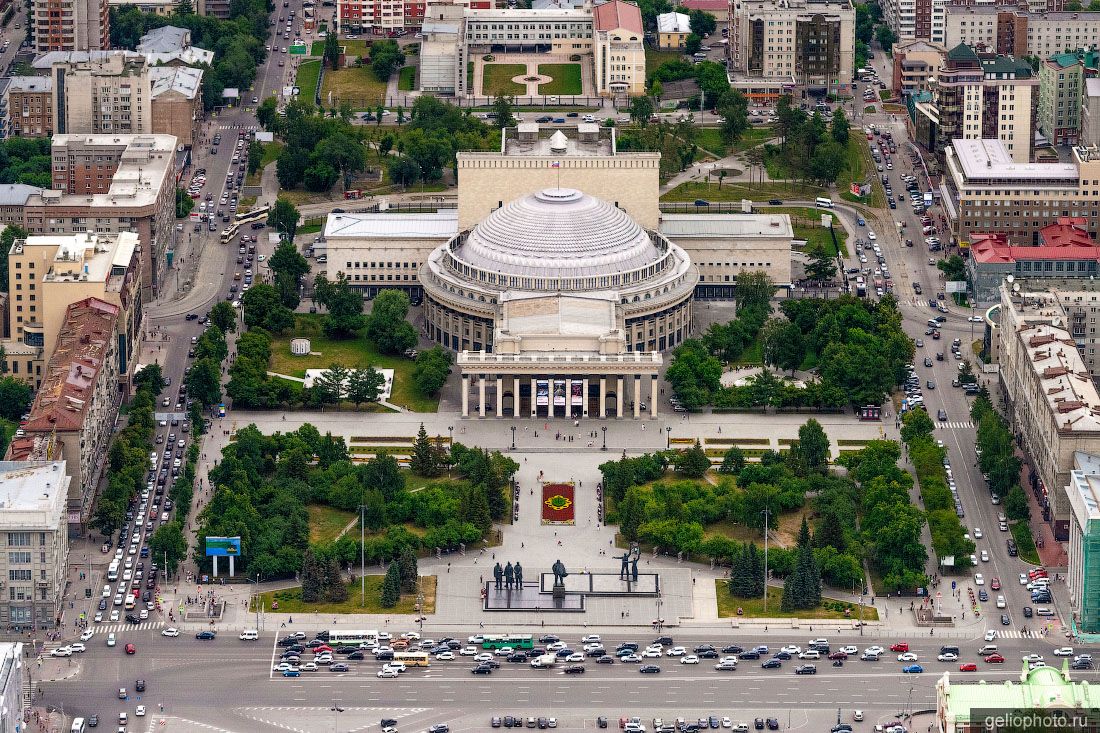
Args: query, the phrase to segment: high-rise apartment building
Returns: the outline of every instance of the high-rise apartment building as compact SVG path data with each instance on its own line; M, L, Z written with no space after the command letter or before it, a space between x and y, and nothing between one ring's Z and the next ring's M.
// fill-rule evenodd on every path
M60 134L81 133L104 134L139 134L152 132L151 89L149 69L143 56L129 52L118 51L53 62L51 69L55 131Z
M0 625L7 629L15 625L27 629L54 629L58 623L66 578L66 564L68 553L68 518L66 509L71 483L64 461L7 461L0 461L0 491L5 499L0 505L0 603ZM4 718L22 720L20 710Z
M853 5L847 0L733 0L730 5L729 20L729 52L732 72L752 78L788 80L808 88L844 95L850 93L854 69L855 29L855 13Z
M943 165L946 148L955 140L1000 140L1014 162L1025 163L1030 161L1038 81L1027 61L994 54L978 54L970 46L960 45L948 51L943 65L937 71L930 87L931 100L915 104L913 120L916 140L935 154L937 163Z
M945 37L945 7L948 0L887 0L882 4L884 19L897 36L900 41L919 40L928 40L942 44Z
M9 82L4 92L6 99L6 118L1 122L6 137L46 137L51 135L54 129L53 116L52 81L49 77L32 76L14 76L9 78Z
M109 7L107 0L33 0L31 21L34 28L35 49L38 54L53 51L83 51L104 50L110 48Z
M1045 58L1070 50L1095 48L1100 38L1100 12L1062 12L1040 11L991 4L974 6L947 5L945 44L948 48L961 44L1019 58L1030 55Z
M1052 56L1041 63L1039 73L1038 128L1050 143L1057 145L1074 145L1078 143L1081 124L1081 104L1085 76L1084 61L1075 53L1063 53Z

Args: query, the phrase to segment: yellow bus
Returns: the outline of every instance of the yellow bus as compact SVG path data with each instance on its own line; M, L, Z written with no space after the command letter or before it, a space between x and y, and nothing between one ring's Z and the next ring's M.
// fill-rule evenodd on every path
M403 662L406 667L430 667L430 656L428 652L424 651L411 651L409 652L395 652L394 657L394 661Z

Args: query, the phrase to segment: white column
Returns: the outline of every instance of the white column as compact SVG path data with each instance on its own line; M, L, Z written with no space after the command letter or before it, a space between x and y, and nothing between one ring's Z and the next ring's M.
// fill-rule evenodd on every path
M589 409L589 381L587 377L582 380L582 413L583 417L588 417Z
M624 416L624 376L619 376L617 380L617 418L622 419Z
M657 418L658 385L659 375L655 374L651 376L651 391L650 414L650 418Z
M520 402L520 378L516 375L513 379L513 417L519 418Z
M600 376L600 383L599 406L599 418L606 418L606 377Z
M469 417L469 395L470 381L468 375L462 375L462 417Z
M479 376L479 417L484 418L486 414L486 379L484 375Z
M634 389L634 403L633 416L635 419L639 418L641 405L640 398L641 400L641 382L640 375L633 375Z
M502 376L498 375L496 381L496 417L501 418L503 415L503 380Z
M537 380L533 377L530 381L530 387L531 391L530 398L530 411L531 417L537 417L536 392L536 384Z
M548 418L554 418L554 392L555 386L553 377L551 374L548 378Z

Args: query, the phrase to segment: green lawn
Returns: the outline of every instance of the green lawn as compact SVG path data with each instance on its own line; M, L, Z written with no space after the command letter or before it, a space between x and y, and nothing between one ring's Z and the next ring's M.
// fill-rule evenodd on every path
M310 543L329 543L337 539L350 522L355 521L358 515L354 512L345 511L322 505L308 505L307 509L309 517L310 533Z
M0 418L0 454L5 452L18 427L16 423L6 419Z
M317 87L321 69L321 62L318 60L304 61L299 67L296 79L296 85L300 90L300 98L312 104L315 102Z
M417 70L415 66L407 66L400 69L399 76L398 89L402 91L414 91L416 88L416 72Z
M1020 560L1035 565L1040 565L1041 563L1028 522L1025 521L1021 522L1014 522L1010 527L1011 533L1016 542Z
M782 589L769 586L767 590L768 604L765 612L763 598L744 599L731 596L724 579L715 579L719 618L738 617L737 609L742 608L742 617L826 619L842 619L849 618L854 621L860 618L859 604L846 604L840 601L823 597L822 606L812 609L785 612L781 610ZM878 621L878 608L864 604L861 617L865 621ZM850 615L846 616L842 608L850 608Z
M485 64L483 70L483 86L482 90L484 95L493 97L500 96L517 96L526 93L526 86L510 81L515 77L526 73L526 66L522 64Z
M369 56L369 46L366 40L362 39L341 39L340 44L345 50L345 55L360 57ZM315 57L323 57L325 44L323 40L321 41L316 41L310 46L309 55Z
M683 59L684 55L682 52L674 50L660 50L646 46L645 50L646 64L646 72L647 78L657 68L661 65L667 62Z
M283 150L283 144L279 142L263 143L263 154L260 162L260 166L256 174L247 176L246 181L247 185L259 185L262 171L267 165L276 161Z
M804 207L770 207L764 206L760 208L767 213L786 213L791 216L795 237L807 241L807 252L820 246L828 253L835 256L836 253L832 238L827 229L820 227L820 217L822 213L828 213L819 209ZM843 234L839 234L838 239L843 241Z
M581 67L579 63L567 63L563 64L539 64L537 73L551 77L552 81L539 85L539 93L543 95L580 95L582 92Z
M825 192L824 188L792 182L770 182L749 184L748 182L724 182L720 189L718 183L707 183L695 181L688 181L661 195L661 201L693 201L697 199L725 202L740 202L744 197L757 201L765 201L771 198L806 200L811 200Z
M307 225L299 226L296 230L296 234L312 234L319 233L322 229L322 224L309 224Z
M329 93L332 92L332 106L338 106L341 101L349 101L355 111L372 110L380 104L383 104L386 97L387 84L379 79L368 65L325 72L321 91L321 103L326 107L330 106Z
M724 156L744 151L762 144L773 137L773 133L770 127L752 127L747 129L739 140L732 145L728 145L722 140L721 129L717 127L702 127L698 132L696 140L700 148L715 155Z
M348 584L348 599L342 603L306 603L301 600L301 587L263 593L258 597L265 611L272 611L272 601L278 600L278 613L299 614L307 613L346 614L368 613L377 614L415 614L416 593L403 593L395 608L386 609L380 606L381 587L384 575L367 575L365 579L365 594L366 606L360 604L363 596L359 579ZM423 613L434 613L436 601L436 576L420 576L420 589L424 597ZM255 611L255 598L250 610Z
M849 139L847 154L847 165L838 178L837 183L841 198L851 201L865 203L876 208L882 208L886 206L885 195L878 178L878 174L872 163L870 152L865 136L854 130ZM871 197L856 197L850 193L850 185L854 182L871 184Z
M369 365L378 368L391 368L395 370L393 392L390 401L416 412L435 412L438 406L438 400L424 397L417 391L412 379L414 362L407 358L384 355L377 351L373 345L361 336L350 340L334 341L327 338L321 328L322 315L316 314L297 314L295 327L289 330L287 335L275 338L272 344L271 371L294 377L304 377L306 369L313 368L323 369L334 363L351 368L364 368ZM290 353L290 340L295 337L310 338L312 351L321 355L297 356Z

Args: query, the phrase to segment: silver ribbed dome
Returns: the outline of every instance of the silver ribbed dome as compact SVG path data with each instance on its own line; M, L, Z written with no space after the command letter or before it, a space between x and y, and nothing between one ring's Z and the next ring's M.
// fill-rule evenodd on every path
M647 233L624 212L609 203L573 189L554 188L523 196L495 211L473 229L466 240L454 253L454 257L479 269L502 274L557 278L612 274L641 268L660 260L662 255Z

